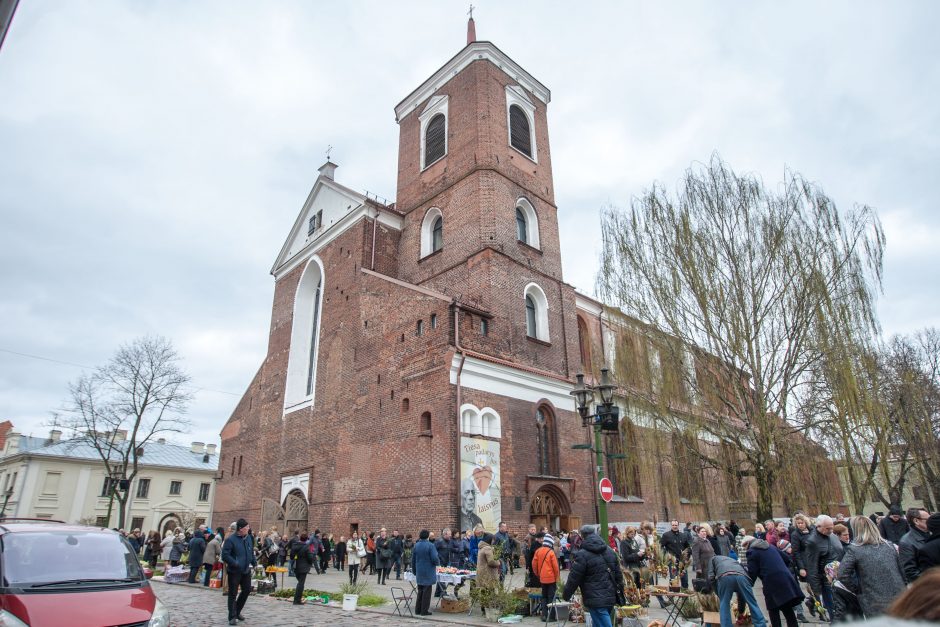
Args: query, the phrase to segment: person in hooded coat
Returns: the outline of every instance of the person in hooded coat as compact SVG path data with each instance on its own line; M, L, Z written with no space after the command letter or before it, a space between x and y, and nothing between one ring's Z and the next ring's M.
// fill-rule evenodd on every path
M617 555L590 526L584 526L580 529L583 540L580 551L574 554L571 569L563 593L564 600L569 601L576 589L580 588L584 607L590 612L593 624L598 627L612 627L610 612L617 601L617 586L623 588L624 582Z
M894 503L889 509L889 515L881 519L878 525L878 529L882 537L886 540L896 545L900 542L901 538L909 531L909 525L907 521L903 516L900 506Z
M201 531L197 529L189 543L189 568L188 583L192 584L196 582L196 578L203 563L203 557L207 544Z
M748 574L752 580L761 579L768 616L773 627L781 627L780 613L784 616L788 627L799 627L794 608L803 602L804 595L791 571L790 558L776 547L771 545L765 540L745 538L742 543L746 548Z

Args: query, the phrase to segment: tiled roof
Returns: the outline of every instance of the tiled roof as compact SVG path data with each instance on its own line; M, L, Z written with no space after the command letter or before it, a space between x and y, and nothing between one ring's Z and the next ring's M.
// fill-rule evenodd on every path
M204 462L205 452L192 452L191 447L165 443L149 442L143 446L144 454L138 459L141 465L165 466L195 470L218 470L219 453L209 455L208 462ZM47 444L47 439L23 436L21 442L19 453L27 452L31 455L64 457L100 461L100 453L87 441L80 439L73 439Z

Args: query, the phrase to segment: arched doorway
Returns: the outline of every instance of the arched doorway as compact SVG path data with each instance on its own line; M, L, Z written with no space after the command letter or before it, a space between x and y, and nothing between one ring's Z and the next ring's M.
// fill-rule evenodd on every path
M272 499L266 497L262 499L261 523L260 528L257 533L263 530L270 530L273 526L279 534L283 534L284 530L285 515L284 511L278 503Z
M167 531L171 531L181 526L181 522L179 518L176 514L166 514L161 520L159 524L160 536L164 537Z
M284 503L285 533L291 535L295 532L306 532L308 524L308 508L306 499L300 490L292 490L287 496Z
M552 530L569 530L580 525L580 519L571 515L570 503L562 491L555 486L547 485L539 489L532 498L530 504L530 521L540 528L544 526Z

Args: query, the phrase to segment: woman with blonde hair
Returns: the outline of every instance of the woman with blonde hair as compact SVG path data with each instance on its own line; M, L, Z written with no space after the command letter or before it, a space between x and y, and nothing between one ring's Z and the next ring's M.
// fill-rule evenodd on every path
M752 536L758 539L765 539L766 534L766 530L763 524L759 523L755 523L755 530Z
M847 548L839 566L838 581L851 591L857 593L859 603L864 614L869 619L883 614L894 599L904 591L905 585L897 550L892 545L882 538L878 529L871 520L863 516L854 516L850 520L854 534L854 540Z

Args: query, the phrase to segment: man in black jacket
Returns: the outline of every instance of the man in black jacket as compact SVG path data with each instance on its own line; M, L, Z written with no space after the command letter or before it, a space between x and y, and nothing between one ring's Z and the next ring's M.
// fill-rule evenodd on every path
M902 536L909 531L908 523L902 516L900 505L892 504L889 510L889 515L883 518L879 524L879 530L883 538L895 544L899 543Z
M293 602L296 606L303 603L302 598L304 590L305 579L311 568L317 561L311 547L307 543L308 538L307 534L301 534L297 540L292 540L290 546L290 558L295 564L294 569L296 580L297 580Z
M806 539L803 547L802 556L807 581L815 597L822 602L831 616L833 607L831 587L824 571L826 564L833 561L841 561L844 554L844 549L839 539L832 533L834 525L833 519L826 515L819 515L816 520L816 526Z
M392 559L394 564L396 575L396 581L401 579L402 558L404 553L404 541L397 529L394 529L392 533L390 544L392 551Z
M691 548L691 542L688 535L679 529L679 521L674 519L671 523L671 529L663 534L660 541L662 548L675 557L677 561L681 560L683 551ZM680 573L681 579L681 584L683 588L688 588L688 579L686 570ZM670 572L670 579L674 575Z
M622 590L624 585L622 573L616 553L594 531L592 526L586 525L581 528L581 535L584 539L580 549L573 557L573 563L562 596L566 601L570 599L576 589L580 587L583 604L591 614L592 622L596 627L612 627L611 616L612 609L617 602L617 589Z
M926 525L930 515L924 508L910 508L907 512L907 519L909 526L909 530L898 542L899 557L905 580L908 584L913 583L921 573L918 563L917 555L924 542L930 535Z

